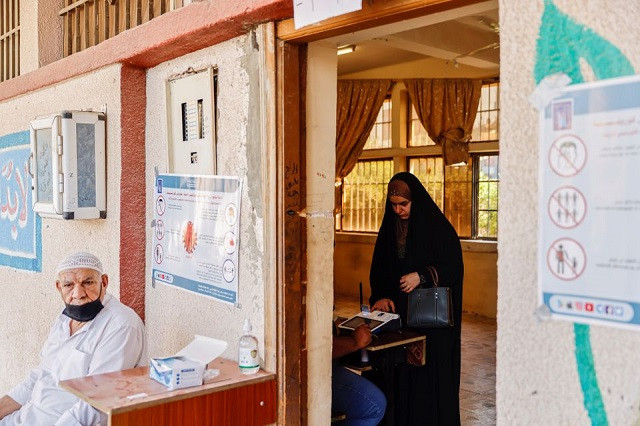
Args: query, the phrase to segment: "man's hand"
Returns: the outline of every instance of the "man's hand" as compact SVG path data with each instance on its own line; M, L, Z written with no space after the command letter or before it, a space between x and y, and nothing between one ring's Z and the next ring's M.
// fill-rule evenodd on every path
M395 314L395 306L393 301L389 299L385 298L386 299L381 299L376 302L375 302L373 306L371 306L370 310L373 311L394 312Z
M21 405L7 395L4 395L0 400L0 420L12 413L20 409Z
M353 352L366 347L371 341L371 331L368 324L360 324L350 335L334 336L333 339L332 358L336 359Z
M405 275L400 278L400 290L406 293L410 293L410 292L420 285L420 278L417 272L412 272L412 273Z
M368 324L362 324L357 327L354 331L352 336L354 340L356 347L359 349L365 348L372 340L370 328Z

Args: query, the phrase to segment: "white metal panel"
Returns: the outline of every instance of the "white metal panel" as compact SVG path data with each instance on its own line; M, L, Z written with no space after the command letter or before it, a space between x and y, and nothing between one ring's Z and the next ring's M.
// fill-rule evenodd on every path
M204 70L168 79L167 84L167 100L169 172L173 173L196 174L216 174L215 122L214 117L215 106L214 95L214 72L211 67Z

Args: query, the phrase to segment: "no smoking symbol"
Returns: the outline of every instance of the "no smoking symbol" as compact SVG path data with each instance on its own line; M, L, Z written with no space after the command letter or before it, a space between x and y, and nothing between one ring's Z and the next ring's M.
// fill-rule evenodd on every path
M548 211L550 218L555 225L561 228L568 229L574 228L580 224L585 218L587 210L587 205L585 197L577 188L570 186L564 186L555 190L549 199L548 206Z

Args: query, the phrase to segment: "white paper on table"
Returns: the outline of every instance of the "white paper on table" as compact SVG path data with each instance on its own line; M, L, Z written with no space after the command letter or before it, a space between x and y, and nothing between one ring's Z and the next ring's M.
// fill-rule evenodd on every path
M294 12L294 25L296 29L336 16L359 10L362 8L362 0L293 0Z
M225 341L201 335L195 335L194 340L178 352L175 356L182 356L199 362L206 365L222 354L226 349L228 345Z

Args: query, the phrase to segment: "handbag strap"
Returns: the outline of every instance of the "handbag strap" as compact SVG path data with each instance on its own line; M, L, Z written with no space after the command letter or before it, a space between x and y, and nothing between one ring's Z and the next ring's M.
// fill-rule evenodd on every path
M439 279L437 271L433 266L428 266L427 269L429 272L432 278L433 284L434 282L434 287L437 287L438 285Z

